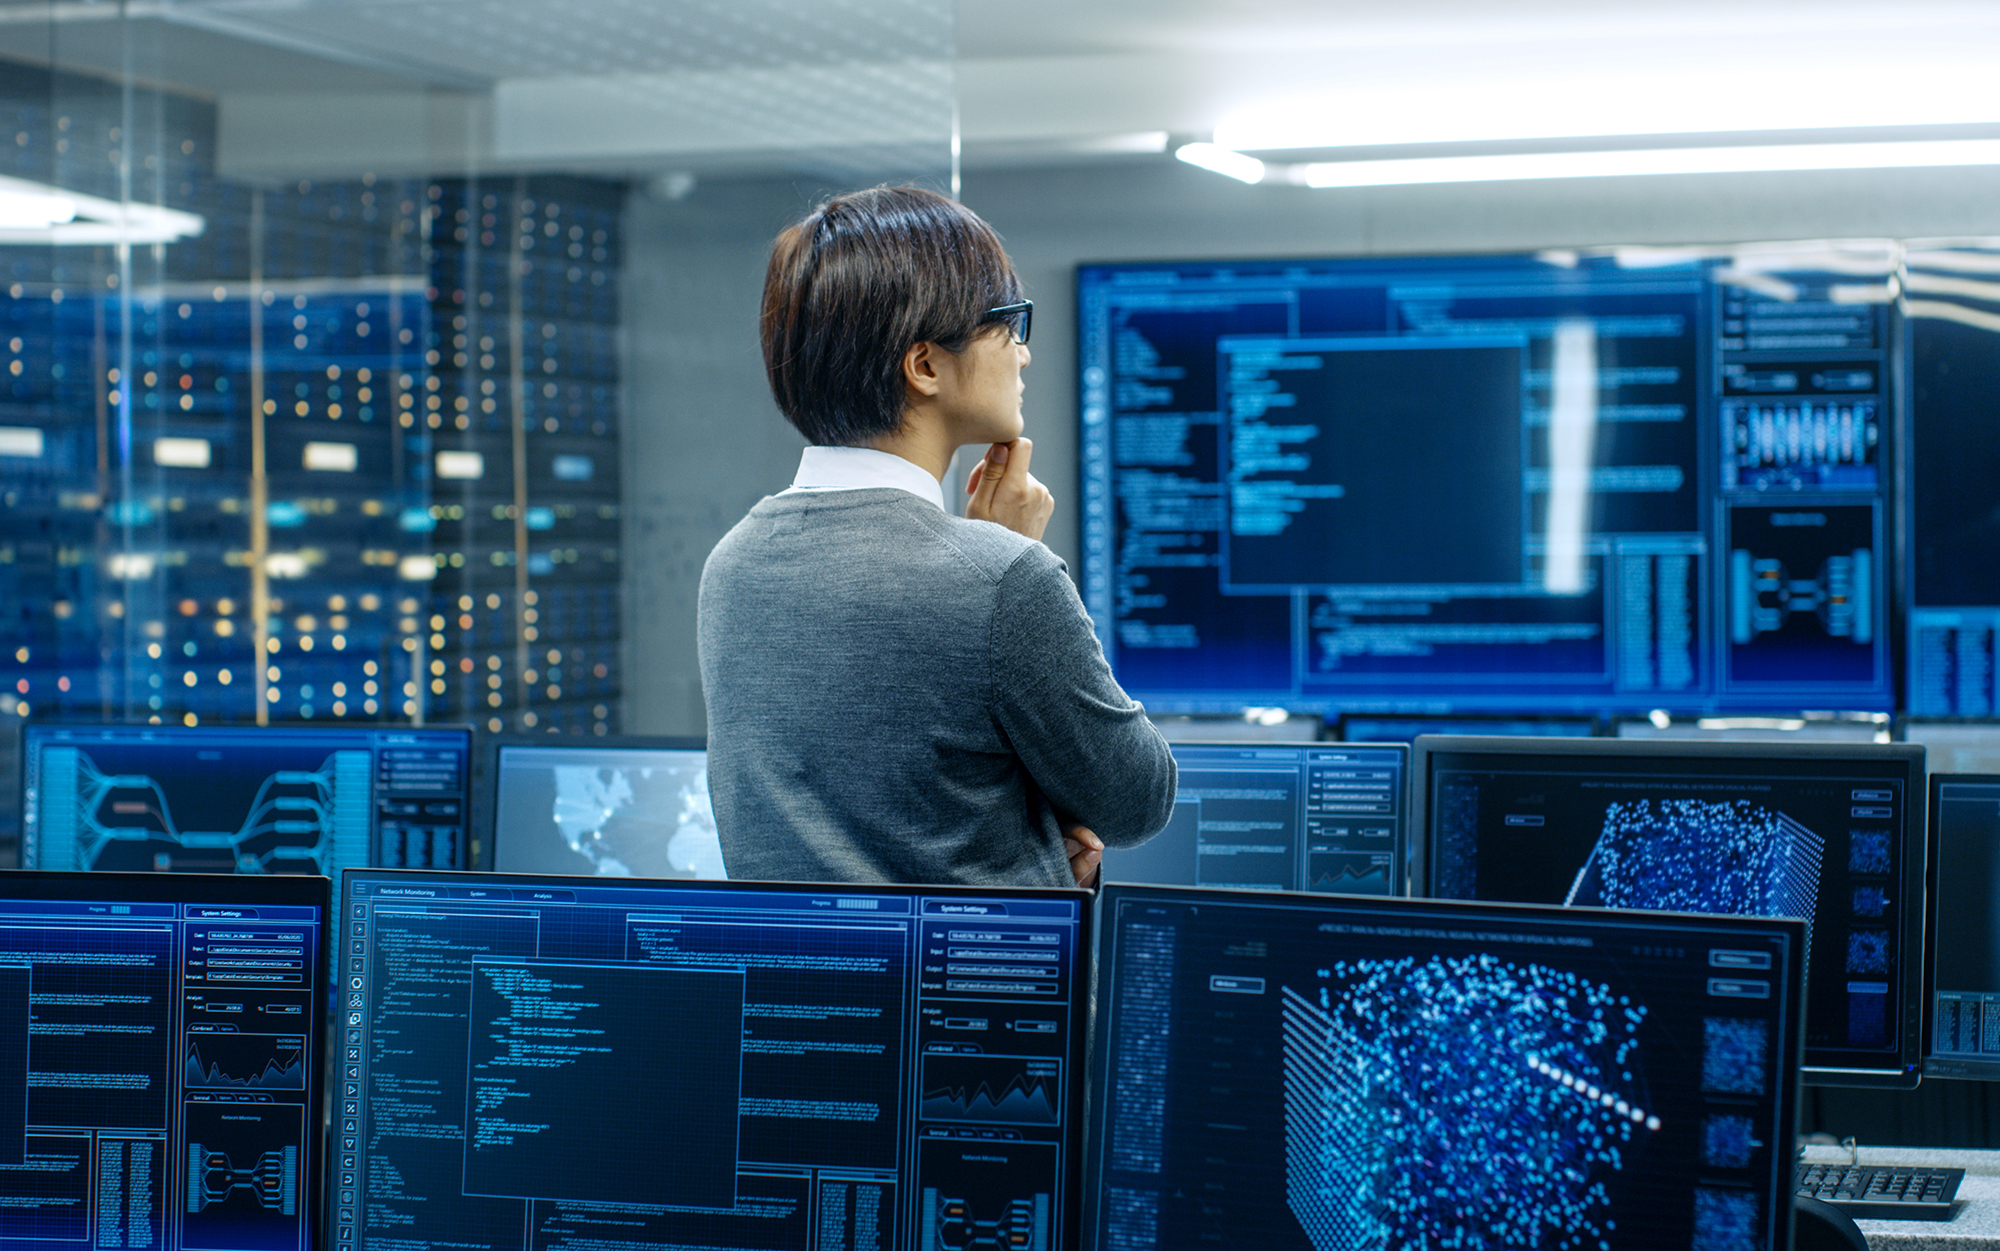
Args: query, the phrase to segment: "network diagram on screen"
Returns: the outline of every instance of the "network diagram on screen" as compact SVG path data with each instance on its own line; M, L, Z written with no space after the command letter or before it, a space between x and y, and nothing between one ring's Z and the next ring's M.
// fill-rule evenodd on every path
M0 898L0 1246L309 1251L317 1224L323 983L319 975L324 906L216 901L212 904L74 895L54 899Z
M1366 911L1117 887L1106 896L1108 961L1100 982L1102 1127L1093 1131L1092 1158L1101 1179L1090 1247L1229 1245L1345 1251L1357 1248L1770 1247L1785 1214L1771 1189L1790 1170L1781 1089L1784 1040L1797 1023L1785 994L1787 946L1736 924L1556 923L1454 913L1422 905Z
M184 727L32 725L25 732L22 865L29 869L212 872L250 874L297 873L336 875L345 867L375 864L449 868L463 861L471 735L465 730L417 730L383 727Z
M490 875L348 873L344 889L340 1095L334 1110L340 1152L332 1226L334 1247L481 1245L497 1247L919 1249L987 1247L1053 1251L1074 1227L1067 1197L1078 1158L1072 1093L1080 1084L1082 987L1075 979L1087 939L1081 895L927 889L753 886Z
M1566 256L1082 266L1079 271L1084 595L1117 676L1133 694L1161 711L1217 712L1264 704L1317 711L1592 711L1801 707L1889 709L1893 702L1885 547L1892 533L1891 317L1885 299L1860 301L1835 273L1741 274L1710 261L1625 268L1610 258Z

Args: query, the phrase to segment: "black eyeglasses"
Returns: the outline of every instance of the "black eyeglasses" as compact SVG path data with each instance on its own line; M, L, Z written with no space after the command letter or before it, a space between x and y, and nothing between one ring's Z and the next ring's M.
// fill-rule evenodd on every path
M1017 343L1025 344L1029 341L1032 323L1033 301L1026 300L989 309L983 314L982 322L1005 321L1009 326Z

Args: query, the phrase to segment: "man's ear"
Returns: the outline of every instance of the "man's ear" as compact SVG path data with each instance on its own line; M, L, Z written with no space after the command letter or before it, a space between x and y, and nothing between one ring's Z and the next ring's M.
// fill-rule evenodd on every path
M930 341L920 341L908 349L903 359L902 366L907 390L912 396L935 397L941 389L939 366L942 349Z

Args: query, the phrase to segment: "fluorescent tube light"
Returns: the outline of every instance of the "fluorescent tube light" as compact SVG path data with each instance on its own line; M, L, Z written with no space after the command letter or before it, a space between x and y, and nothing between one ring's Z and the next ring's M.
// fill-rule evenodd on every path
M1775 43L1706 40L1643 42L1579 40L1497 55L1433 47L1346 68L1338 84L1275 94L1222 115L1212 137L1217 145L1240 151L1680 135L1800 131L1837 139L1842 129L2000 124L2000 97L1991 90L1998 33L1989 20L1953 40L1907 28L1886 38L1787 39L1785 55L1774 54Z
M1272 169L1300 185L1322 188L1648 175L2000 165L2000 139L1811 144L1491 155L1305 163Z
M1264 176L1266 167L1263 161L1213 143L1196 142L1183 145L1174 152L1178 160L1248 183L1258 183Z
M125 203L76 193L24 179L0 176L0 244L79 245L168 243L202 234L206 221L201 215L140 203Z
M57 224L73 221L77 215L75 201L66 196L40 191L23 190L0 185L0 228L21 229L44 229Z

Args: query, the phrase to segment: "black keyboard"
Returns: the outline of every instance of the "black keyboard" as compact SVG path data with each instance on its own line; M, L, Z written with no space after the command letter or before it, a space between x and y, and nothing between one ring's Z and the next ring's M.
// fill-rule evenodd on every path
M1855 1219L1946 1220L1953 1216L1954 1200L1965 1171L1961 1168L1800 1163L1795 1174L1795 1193L1825 1201Z

